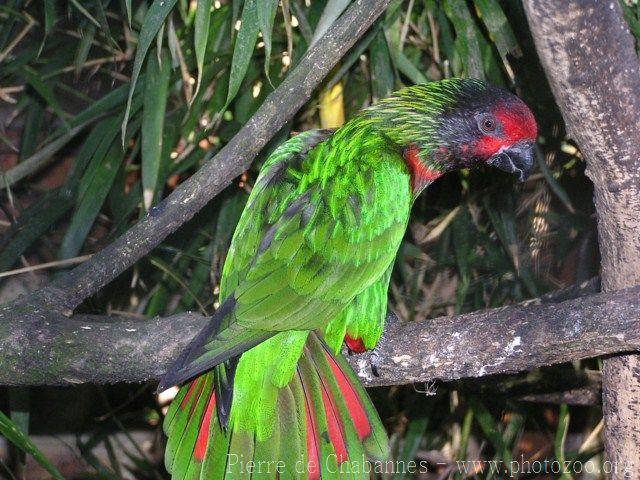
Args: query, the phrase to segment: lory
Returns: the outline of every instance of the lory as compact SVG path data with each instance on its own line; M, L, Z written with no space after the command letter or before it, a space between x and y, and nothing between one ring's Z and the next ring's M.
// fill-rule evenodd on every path
M449 171L487 164L518 175L524 181L533 166L537 124L531 111L517 96L479 80L452 79L404 88L361 112L336 131L316 130L300 133L278 147L264 163L236 228L224 266L220 286L220 308L167 372L159 389L183 383L166 416L163 426L168 437L165 464L173 479L280 478L367 478L390 455L386 432L368 396L340 352L345 342L355 352L374 348L381 337L387 312L387 292L394 260L406 230L413 202L428 185Z

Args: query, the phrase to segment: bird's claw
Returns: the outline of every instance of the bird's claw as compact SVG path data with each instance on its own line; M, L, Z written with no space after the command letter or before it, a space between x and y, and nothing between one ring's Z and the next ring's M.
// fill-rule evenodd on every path
M378 377L380 376L378 366L378 362L379 356L376 350L375 349L371 351L369 358L370 365L371 371L374 377Z

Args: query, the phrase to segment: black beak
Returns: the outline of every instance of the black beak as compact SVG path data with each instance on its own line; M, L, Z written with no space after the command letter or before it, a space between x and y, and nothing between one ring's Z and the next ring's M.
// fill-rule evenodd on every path
M488 164L508 173L516 173L520 182L525 181L533 169L534 164L535 144L531 141L522 141L494 155L488 160Z

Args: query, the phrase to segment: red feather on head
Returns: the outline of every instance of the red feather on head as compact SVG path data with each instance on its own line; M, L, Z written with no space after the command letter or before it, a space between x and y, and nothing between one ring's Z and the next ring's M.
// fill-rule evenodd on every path
M537 137L538 128L534 117L530 109L520 100L519 99L505 103L499 103L492 112L501 126L501 134L497 135L484 135L477 141L473 147L475 152L480 158L487 159L502 149L507 148L521 141L535 141Z

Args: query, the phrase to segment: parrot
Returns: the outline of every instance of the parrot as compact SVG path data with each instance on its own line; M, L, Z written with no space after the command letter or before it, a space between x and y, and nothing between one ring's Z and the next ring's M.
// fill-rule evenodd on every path
M533 168L538 125L530 108L515 94L481 80L454 78L406 87L362 110L337 130L310 130L297 134L276 148L263 164L239 220L226 257L220 281L220 307L169 368L158 389L181 385L162 422L167 439L164 463L173 480L257 478L262 479L298 479L367 478L390 457L387 433L366 391L340 351L345 347L356 353L374 349L382 335L387 314L387 295L394 261L406 231L414 201L436 179L453 170L487 165L514 174L523 182Z

